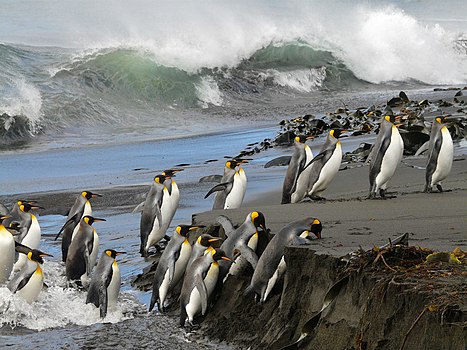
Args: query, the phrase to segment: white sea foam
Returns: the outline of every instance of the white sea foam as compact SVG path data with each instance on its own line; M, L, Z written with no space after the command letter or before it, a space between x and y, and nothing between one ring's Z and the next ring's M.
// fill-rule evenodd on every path
M319 88L322 84L326 77L326 67L319 67L321 68L304 69L285 72L280 72L274 69L271 69L266 72L266 76L271 76L277 85L291 88L301 92L310 92Z
M13 82L9 94L0 98L0 111L6 113L11 116L20 115L27 117L30 124L31 130L34 133L39 126L42 115L41 109L42 107L42 98L38 89L32 84L27 82L22 78ZM12 121L12 120L5 122L4 128L8 130Z
M0 287L0 326L7 324L13 327L20 326L39 331L45 329L65 326L69 324L83 325L89 325L97 323L116 323L130 318L140 307L137 301L128 293L121 293L117 304L114 309L108 310L107 316L103 319L100 318L99 309L91 304L86 304L86 293L67 286L66 278L63 274L64 266L58 262L44 262L43 268L45 275L45 281L49 287L42 290L37 301L29 304L17 294L13 294L4 286Z
M195 85L197 92L199 103L202 108L208 108L209 105L220 106L222 105L223 99L222 94L216 82L213 77L209 76L201 77L201 81Z

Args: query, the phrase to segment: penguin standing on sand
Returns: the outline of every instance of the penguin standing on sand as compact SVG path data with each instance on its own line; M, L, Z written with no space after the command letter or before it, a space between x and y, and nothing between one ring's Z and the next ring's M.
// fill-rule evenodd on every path
M120 290L121 282L121 274L115 257L121 254L126 254L123 252L119 252L112 249L106 249L102 254L97 265L96 269L93 274L91 280L87 296L86 303L91 303L100 309L100 317L105 318L108 309L114 307L116 304Z
M205 199L213 193L217 191L212 210L220 209L232 209L239 208L243 201L247 185L247 178L243 168L235 169L239 165L248 162L245 160L237 159L233 159L225 162L224 174L221 180L221 183L215 186L205 195Z
M311 169L309 177L308 190L308 196L312 199L319 200L324 199L319 195L324 191L325 191L337 173L340 167L342 159L342 151L340 142L338 139L345 130L331 129L325 142L318 155L314 157L309 165Z
M392 198L393 196L386 196L385 192L387 187L387 183L392 177L402 158L404 146L402 138L395 124L394 126L395 119L393 115L386 115L381 122L379 132L372 150L369 156L370 168L369 176L370 184L370 189L368 198L372 199L376 197L378 191L381 198Z
M449 131L444 123L447 117L437 117L433 122L430 136L429 147L428 160L426 168L426 182L424 192L432 192L433 186L436 186L439 192L443 192L441 183L449 174L451 170L453 159L453 142Z
M153 283L153 290L149 310L151 312L157 302L159 311L164 311L164 302L169 294L182 278L191 254L192 248L187 237L190 231L200 228L202 226L178 225L175 230L175 233L170 240L162 254L155 272Z
M27 254L27 261L25 265L11 280L8 285L8 287L12 293L17 293L30 304L37 299L43 286L44 276L40 265L45 261L41 258L47 256L51 257L52 255L47 254L35 249L31 249Z
M307 139L312 138L301 135L295 137L294 144L294 151L287 170L283 185L282 198L281 204L296 203L304 199L307 192L307 189L311 168L305 166L310 163L313 158L312 152L309 146L305 143Z
M168 190L164 183L167 178L163 175L156 175L152 183L144 204L141 216L140 227L140 236L141 240L140 253L146 257L151 246L155 246L165 235L166 231L164 223L168 219L162 215L169 212L170 204L170 195Z
M234 275L242 271L246 265L250 264L254 270L257 267L258 257L262 253L256 250L261 246L263 250L268 243L268 231L266 227L265 218L261 212L253 211L248 214L245 220L235 231L230 234L222 244L221 248L227 256L232 257L233 262L227 261L220 261L221 273L220 272L222 282L228 273Z
M3 221L10 216L0 216L0 285L7 281L13 269L15 261L15 241L11 232L3 225Z
M322 223L317 218L308 217L308 218L290 223L286 226L273 237L260 258L251 280L250 285L245 291L245 295L254 292L259 296L261 303L264 303L278 279L282 276L285 271L284 248L289 245L299 245L308 243L310 239L314 239L321 238Z
M202 316L206 313L209 299L217 283L219 272L218 260L230 260L221 249L211 249L209 253L202 256L194 261L189 271L187 270L183 283L180 298L180 323L183 328L187 319L190 326L193 325L194 318L201 312Z
M87 284L89 277L94 266L92 263L93 255L97 255L97 247L95 247L95 228L91 225L95 222L106 221L105 219L101 219L90 216L84 216L80 222L80 226L75 236L70 245L65 266L66 266L66 276L68 280L79 281L83 285Z
M102 195L88 191L84 191L79 194L69 212L67 218L66 222L60 230L55 239L56 240L60 235L63 231L62 243L61 241L62 257L62 261L66 262L69 246L71 242L79 227L79 224L82 218L87 215L92 216L92 208L90 202L91 198L101 197Z

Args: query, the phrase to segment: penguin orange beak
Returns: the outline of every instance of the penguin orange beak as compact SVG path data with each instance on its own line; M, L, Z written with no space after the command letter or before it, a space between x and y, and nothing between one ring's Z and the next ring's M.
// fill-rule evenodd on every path
M122 254L126 254L126 252L117 252L115 253L117 256Z
M204 225L200 225L198 226L193 226L189 228L189 231L195 230L201 228L205 228L205 227Z
M92 198L101 197L103 196L101 194L93 193L91 196Z
M52 257L54 256L43 252L42 251L39 255L39 256L44 257Z
M94 218L94 222L102 222L106 221L106 219L98 218Z
M223 240L223 239L219 237L214 237L216 238L209 239L208 242L211 243L216 242L222 240Z
M306 140L314 139L314 136L309 136L305 138L307 139Z
M232 259L228 257L224 256L220 259L222 259L228 261L232 261Z
M31 205L31 209L35 210L40 209L46 209L43 207L35 205Z

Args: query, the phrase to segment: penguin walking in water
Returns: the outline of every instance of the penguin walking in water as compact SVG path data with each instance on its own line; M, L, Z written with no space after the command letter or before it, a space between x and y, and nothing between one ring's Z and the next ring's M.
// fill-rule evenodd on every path
M212 210L221 209L232 209L239 208L243 201L247 185L247 178L243 168L236 169L240 164L247 163L247 160L235 159L225 162L224 174L221 180L221 183L215 186L205 195L205 199L215 192L217 191Z
M92 208L90 202L91 198L101 197L102 195L88 191L82 191L77 197L75 201L68 214L66 222L60 230L55 239L56 241L62 232L63 232L62 240L61 244L62 256L62 261L66 262L69 246L74 236L79 228L79 224L82 218L87 215L92 217Z
M154 246L165 236L168 225L165 223L168 219L167 216L170 211L171 202L170 201L170 194L167 188L164 184L167 178L163 175L156 175L152 183L144 204L141 216L140 227L140 235L141 241L140 252L142 256L147 257L148 253L150 247Z
M3 221L9 218L9 216L0 216L0 285L6 282L10 276L15 262L15 241L11 232L3 225Z
M311 167L308 185L308 195L311 199L320 200L325 199L319 195L324 191L325 191L337 173L340 167L342 159L342 150L339 138L346 130L332 129L329 133L325 142L321 149L319 154L313 158L311 162L307 166Z
M430 136L428 158L426 169L426 182L424 192L432 192L433 186L436 186L439 192L443 192L441 183L449 174L451 170L453 159L453 142L449 131L444 123L446 121L446 117L437 117L433 122Z
M387 115L381 121L379 132L372 150L369 156L370 168L369 176L370 184L370 189L368 198L375 199L378 192L382 199L391 198L395 196L387 196L385 193L388 182L392 177L402 158L404 146L402 138L395 124L395 117Z
M40 265L45 261L41 258L47 256L52 257L52 255L44 253L36 249L32 249L27 254L27 261L25 265L11 280L8 285L8 287L12 293L17 293L30 304L37 299L42 289L44 278L43 272Z
M87 296L86 303L91 303L100 309L100 317L104 319L107 314L107 311L115 306L119 295L121 283L121 277L120 270L117 263L116 258L118 255L125 254L125 252L119 252L112 249L106 249L102 254L96 267L96 269L93 273L90 284Z
M233 261L221 261L220 264L221 271L220 276L221 283L229 273L233 275L240 273L249 263L254 270L257 266L258 258L269 242L265 219L264 215L258 211L253 211L248 214L245 220L235 231L230 234L222 244L221 248L227 256L232 257Z
M294 145L294 151L287 170L283 185L282 198L281 204L296 203L304 199L307 192L307 189L311 168L305 166L310 163L313 158L312 152L310 148L305 142L312 137L307 137L303 135L295 136Z
M194 318L200 313L205 316L207 310L209 299L217 283L219 276L219 270L218 261L223 260L230 260L221 249L211 249L209 253L197 258L193 263L189 271L187 269L183 283L180 298L180 324L184 328L186 320L192 327Z
M19 206L19 219L14 220L19 224L20 230L20 235L15 236L15 240L20 243L24 244L32 249L38 249L40 244L41 234L41 229L38 221L36 216L29 211L39 209L45 209L29 202L22 202ZM20 254L13 268L14 272L22 269L27 260L27 256L23 254Z
M160 258L154 277L152 289L153 288L149 311L153 309L155 304L157 303L159 311L163 312L165 300L169 294L182 278L191 255L192 247L187 238L190 231L200 228L202 226L178 225L175 230L175 233L167 245Z
M90 216L84 216L80 222L80 227L70 245L65 266L66 266L66 276L68 280L77 281L82 285L86 285L88 283L88 279L94 266L92 260L94 255L97 256L97 248L95 240L96 232L95 228L91 225L95 222L106 221L105 219L101 219Z
M253 292L258 295L261 303L264 303L269 295L278 279L282 276L285 271L284 248L290 245L296 245L307 244L310 239L314 239L321 238L322 224L317 218L308 217L306 219L295 221L287 225L273 237L260 258L251 280L250 285L243 294L247 295Z

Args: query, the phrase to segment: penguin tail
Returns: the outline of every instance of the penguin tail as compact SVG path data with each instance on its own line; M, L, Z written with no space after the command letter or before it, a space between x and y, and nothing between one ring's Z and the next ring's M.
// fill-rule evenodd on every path
M153 293L150 303L149 307L149 311L150 313L153 309L156 303L158 298L155 295L155 293Z

